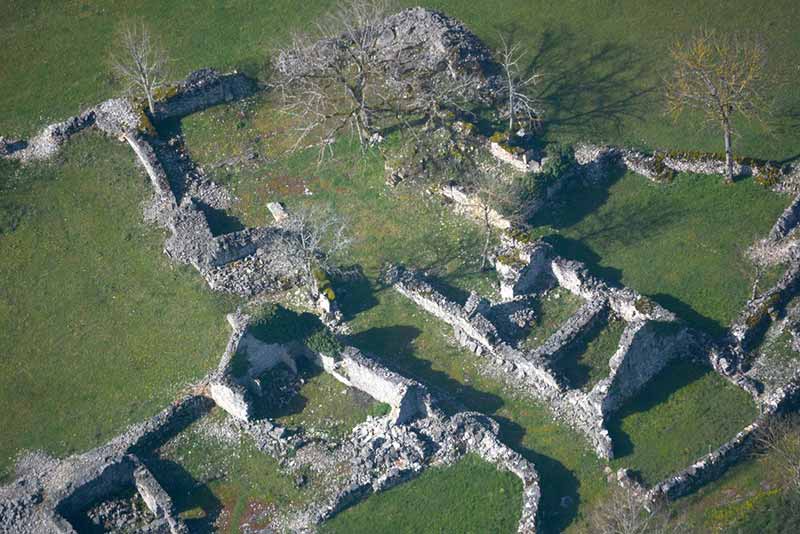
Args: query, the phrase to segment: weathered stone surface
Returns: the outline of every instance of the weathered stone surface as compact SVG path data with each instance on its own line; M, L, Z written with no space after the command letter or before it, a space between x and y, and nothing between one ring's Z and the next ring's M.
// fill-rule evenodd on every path
M57 153L62 145L73 135L95 124L95 109L89 109L78 115L64 121L46 126L39 134L28 140L8 141L4 139L0 145L0 156L20 160L24 162L38 160L48 159Z
M105 445L79 455L57 460L40 453L27 456L18 463L16 480L0 489L0 531L22 534L41 534L53 532L75 532L68 519L93 503L134 485L133 472L138 463L133 454L140 450L150 450L208 411L210 402L203 397L187 396L173 404L149 420L134 425Z
M418 383L408 379L386 368L373 359L365 357L359 350L353 347L347 347L335 358L331 356L309 351L309 355L315 363L345 385L361 390L378 401L388 404L391 408L390 418L394 424L404 424L416 418L425 416L425 407L420 397L422 389Z
M184 534L188 533L187 527L179 517L169 494L165 491L152 474L143 464L139 463L133 472L133 477L136 488L149 510L158 518L165 520L169 527L170 534Z
M478 85L493 86L497 83L496 76L499 71L490 51L481 41L460 22L437 11L416 7L388 16L376 31L380 36L377 49L382 58L429 73L441 73L445 76L477 76ZM284 76L300 76L307 72L308 66L286 52L280 54L276 62L277 69ZM339 42L325 39L312 45L317 52L317 56L334 60L339 54L346 53L346 41L343 37Z

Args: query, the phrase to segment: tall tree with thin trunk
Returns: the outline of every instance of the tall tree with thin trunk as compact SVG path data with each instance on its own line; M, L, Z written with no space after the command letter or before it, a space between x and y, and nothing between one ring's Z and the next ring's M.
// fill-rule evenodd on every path
M522 62L526 53L520 44L512 41L508 41L501 35L501 48L499 52L499 62L502 69L503 79L505 86L501 94L506 100L505 107L508 118L508 131L513 132L515 121L522 117L530 124L539 120L541 112L538 108L536 99L530 95L530 91L540 78L540 73L523 72Z
M786 486L796 492L800 493L800 415L793 414L786 416L772 418L760 431L758 437L759 448L767 455L771 457L774 464L784 478Z
M124 24L119 32L117 49L112 55L112 67L121 80L127 85L129 90L143 96L147 100L148 108L151 114L155 113L154 105L155 99L154 90L164 83L168 59L164 50L157 42L143 22L129 22Z
M681 534L687 531L681 522L675 519L671 520L669 513L662 502L646 502L641 494L630 487L622 487L615 484L610 487L607 497L591 510L587 519L592 533L599 534Z
M671 54L675 64L673 75L666 83L666 94L669 112L676 117L688 109L700 111L711 124L718 125L724 137L727 182L733 182L733 159L732 136L734 132L733 119L737 114L749 119L758 118L766 109L764 94L767 83L766 68L766 48L757 40L741 35L725 35L706 29L685 42L680 40L673 46Z
M498 215L515 225L522 223L525 205L525 198L519 182L495 169L480 169L467 179L467 184L471 192L472 208L480 217L484 232L484 241L480 268L482 272L486 267L489 247L491 243L497 221Z

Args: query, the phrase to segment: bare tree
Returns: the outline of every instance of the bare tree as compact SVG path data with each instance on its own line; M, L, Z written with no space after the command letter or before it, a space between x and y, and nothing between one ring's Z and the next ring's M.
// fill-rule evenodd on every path
M720 126L724 137L726 165L726 181L730 183L733 179L732 119L737 113L747 119L756 118L767 108L762 95L767 82L766 69L766 50L761 42L741 35L723 35L710 30L704 30L686 42L679 41L673 46L671 54L675 64L673 76L666 81L666 93L669 112L676 117L687 109L701 111L710 123Z
M354 240L348 235L348 222L330 208L314 205L309 207L299 207L291 211L278 224L282 231L280 241L273 248L274 256L279 257L275 264L284 272L297 272L304 283L314 286L316 278L315 271L319 270L325 273L339 273L339 265Z
M332 143L339 134L349 129L356 134L363 149L373 143L389 121L407 124L407 117L414 115L426 116L428 122L439 116L443 107L457 107L458 103L466 101L476 83L471 76L445 71L419 61L419 52L425 48L427 36L422 31L393 40L388 48L385 39L388 28L384 19L395 10L391 0L348 0L340 4L317 24L317 32L312 35L296 35L289 46L279 51L275 64L276 86L283 100L282 109L295 119L299 135L295 145L296 149L312 132L318 139L321 159L330 150Z
M613 484L607 497L590 512L589 519L591 532L598 534L668 534L682 532L682 526L670 523L668 514L662 503L646 503L641 495L631 487L622 487L617 484Z
M769 420L759 433L758 440L759 448L773 459L784 476L787 486L796 491L800 491L800 415L794 414L790 416L779 417Z
M129 22L124 24L119 33L118 40L118 49L111 57L113 69L131 91L142 94L146 99L150 113L154 115L154 90L165 82L167 59L166 53L159 45L143 22Z
M506 113L508 117L508 130L511 134L514 128L515 120L522 117L530 124L537 122L540 118L541 113L538 107L538 101L530 95L530 91L542 76L538 73L523 72L522 62L526 53L519 43L507 40L500 35L502 47L499 52L499 62L502 70L505 87L502 94L506 101Z
M480 215L484 233L484 241L480 269L485 270L489 247L494 233L498 215L507 220L513 225L520 223L523 217L525 205L524 195L519 182L495 169L481 169L472 174L468 179L467 183L472 195L472 208Z

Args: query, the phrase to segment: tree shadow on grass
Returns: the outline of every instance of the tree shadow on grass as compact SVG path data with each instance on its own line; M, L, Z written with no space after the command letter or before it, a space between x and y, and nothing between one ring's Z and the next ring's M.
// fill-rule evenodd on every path
M433 369L431 361L417 356L413 342L422 332L414 326L391 326L374 328L349 336L347 342L374 356L391 368L398 369L402 374L417 379L436 392L445 402L443 406L446 412L454 412L464 408L490 414L500 409L504 404L503 399L496 395L479 390L451 378L447 373Z
M657 91L655 85L642 86L641 80L646 77L649 63L639 50L616 42L590 43L565 27L547 28L541 34L538 44L533 47L532 53L524 58L528 63L525 67L525 74L529 76L535 73L542 74L541 79L535 88L538 99L543 103L547 116L543 126L545 132L552 130L570 135L601 134L620 131L625 121L632 119L641 120L654 104ZM512 23L498 29L507 41L513 41L520 28Z
M595 185L587 185L578 180L573 180L572 184L560 194L556 200L548 203L547 208L539 210L528 222L533 226L547 226L558 229L569 228L577 224L589 215L595 212L606 203L609 197L609 189L625 175L626 171L620 166L611 166L608 170L603 183Z
M542 533L554 533L561 532L575 519L580 501L578 480L574 474L557 460L529 449L522 444L527 430L512 420L502 417L493 416L500 426L499 438L507 445L533 463L539 475L539 481L542 493L538 513L538 522Z
M616 268L603 266L599 263L603 260L596 252L581 241L563 236L559 234L554 234L544 237L545 241L552 245L557 254L567 259L572 259L580 261L586 264L592 274L597 277L601 278L608 283L617 285L621 285L622 275L622 271Z
M632 437L622 427L622 423L625 418L633 414L646 412L654 407L667 401L673 393L704 377L710 370L698 364L686 361L670 363L655 377L642 388L636 395L625 402L621 409L612 415L607 422L607 428L612 439L615 458L623 458L634 453L636 445Z
M357 315L370 309L379 303L374 294L376 290L370 280L364 273L360 264L343 268L343 270L348 276L338 277L332 281L336 295L336 299L343 316L346 321L352 320Z

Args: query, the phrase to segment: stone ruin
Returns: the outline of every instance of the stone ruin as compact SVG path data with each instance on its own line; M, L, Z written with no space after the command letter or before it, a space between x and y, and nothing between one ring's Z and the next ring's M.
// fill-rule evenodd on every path
M74 523L90 506L127 489L135 489L150 511L148 532L182 533L187 531L168 494L146 465L156 449L183 429L206 414L214 404L229 413L237 430L252 438L258 449L286 464L290 457L293 471L308 467L329 475L324 496L307 507L274 519L276 528L305 531L372 492L384 490L413 477L429 467L449 465L470 452L520 477L523 487L523 506L518 532L534 533L540 492L537 472L532 464L499 440L497 423L480 413L460 412L448 417L437 405L437 400L424 385L398 374L352 347L346 347L337 355L315 353L306 347L262 343L248 332L248 318L239 313L228 316L233 332L218 367L193 387L193 392L144 423L136 424L104 446L60 460L36 452L20 458L15 482L0 488L0 528L3 532L28 533L51 532L76 533ZM308 441L268 420L253 418L252 400L269 384L261 384L253 377L283 362L294 370L296 358L305 358L344 384L360 390L391 407L390 414L360 423L343 442L328 443L318 438ZM244 376L234 377L230 367L232 356L243 350L249 366ZM337 470L326 469L335 463Z
M325 495L307 507L274 517L274 528L305 532L367 495L397 485L432 466L451 464L467 453L473 453L522 479L523 501L518 533L535 533L540 490L535 466L499 440L497 423L483 414L465 411L448 416L425 385L401 375L353 347L345 347L337 354L318 353L300 343L266 344L251 334L248 316L238 313L228 316L233 331L219 365L185 395L148 420L133 425L103 446L59 460L37 451L20 457L14 482L0 488L0 533L76 532L76 523L89 507L126 491L139 493L148 510L141 532L186 532L186 527L149 464L155 450L217 406L230 415L228 423L287 469L312 468L327 476ZM771 288L752 298L723 339L713 340L682 323L674 314L631 289L605 284L581 263L558 256L548 244L506 238L493 258L499 277L501 301L492 303L473 292L463 304L447 297L423 274L397 266L386 270L384 280L428 312L452 326L457 341L483 358L486 370L547 405L555 417L581 432L600 458L612 458L614 448L605 426L607 419L673 359L696 358L753 395L762 414L727 443L651 488L637 487L648 498L678 498L719 477L754 447L756 434L771 416L796 409L800 395L800 369L789 369L777 379L767 380L756 349L765 330L789 328L800 349L800 305L789 306L797 295L800 272L796 232L800 222L800 196L781 217L766 239L753 246L752 256L764 265L790 264L784 276ZM208 209L227 209L232 199L225 189L209 180L188 156L180 136L163 139L150 123L163 124L211 106L247 97L259 89L252 80L238 73L222 75L207 69L191 74L148 116L125 99L110 99L62 122L48 126L30 140L0 139L0 156L27 162L52 157L71 136L94 127L129 144L149 178L155 194L145 216L169 230L164 252L175 261L194 266L212 288L250 298L284 288L295 274L276 264L272 252L280 236L286 212L278 203L268 206L277 223L216 236L207 217ZM389 414L359 423L347 438L337 443L307 439L255 414L254 404L272 386L262 379L264 372L282 364L295 373L300 358L390 408ZM434 12L414 8L388 18L383 37L388 54L402 48L411 34L424 32L428 46L419 58L440 67L481 71L484 84L493 84L489 50L458 22ZM558 360L592 328L612 317L626 323L615 352L609 358L607 375L588 390L574 387L558 372ZM625 149L581 145L576 149L577 173L590 181L606 174L610 165L619 165L658 180L660 165L679 171L721 174L719 162L656 157ZM535 350L520 345L513 329L524 330L535 315L533 300L552 287L561 287L583 300L578 310ZM489 145L488 150L496 159L526 172L538 172L544 162L511 160ZM317 310L328 324L337 324L334 304L317 299ZM449 197L459 206L471 202L466 193L451 186ZM235 375L231 361L238 355L247 361L245 374ZM758 165L737 164L738 174L759 172ZM498 214L492 221L497 227L511 228ZM617 480L637 486L622 469ZM788 184L797 171L780 169Z
M511 247L521 260L514 266L503 263L509 256L508 247L497 255L495 262L501 281L502 302L492 304L473 292L464 305L447 298L419 273L398 267L388 268L383 280L427 311L452 326L456 340L465 347L488 360L493 372L532 396L545 402L557 417L584 434L598 455L603 458L613 458L613 448L605 423L607 418L673 359L687 356L695 340L673 314L628 288L614 288L593 277L581 263L567 260L554 254L550 246L542 242ZM498 313L520 313L517 306L508 307L511 302L529 308L533 303L527 298L531 289L546 290L556 285L563 287L581 298L585 303L554 333L535 350L522 348L500 325L502 318ZM555 369L560 358L594 326L608 320L610 313L627 323L617 349L609 361L608 375L588 391L573 387ZM661 335L663 323L674 325L674 332L667 336Z
M617 481L635 487L647 500L677 499L722 476L730 467L748 456L756 445L759 433L773 418L800 408L800 362L783 362L776 371L774 364L763 364L757 349L768 329L776 329L773 338L786 328L790 329L793 350L800 352L800 268L800 258L796 255L800 217L800 195L785 210L766 237L751 248L753 260L767 266L786 264L786 270L774 285L751 298L723 338L715 339L688 326L671 312L629 288L610 286L590 273L584 264L557 256L546 242L514 239L514 232L505 232L493 259L499 280L500 302L491 303L473 292L463 304L449 298L421 273L391 265L384 274L384 280L419 306L452 327L456 341L485 359L484 370L534 398L544 402L556 417L582 433L601 459L613 457L613 445L603 423L672 360L683 358L706 364L721 376L751 394L760 410L759 417L731 439L684 469L647 489L631 477L627 468L619 471ZM570 387L554 368L560 356L598 321L607 319L609 312L627 323L615 352L610 356L608 375L588 391ZM556 285L583 299L583 305L535 350L522 348L501 324L531 304L530 299L541 295ZM618 165L618 154L598 150L577 156L580 174L590 177L606 172L609 165ZM507 226L493 221L494 225L504 230Z
M482 414L464 411L447 416L426 387L391 370L351 346L334 355L316 353L298 343L287 345L262 343L249 332L248 317L238 313L228 317L233 332L218 367L191 388L192 393L180 399L149 420L134 425L101 447L60 460L35 451L20 458L14 482L0 488L0 531L20 533L74 532L91 505L114 512L111 497L127 491L136 491L149 511L140 532L187 532L169 496L147 465L155 450L217 405L228 414L237 431L252 438L258 449L286 464L321 469L336 464L336 477L328 481L326 495L306 509L276 519L280 528L304 532L374 491L384 490L415 476L428 467L451 464L470 452L520 477L524 489L519 533L535 533L540 490L534 465L498 440L498 424ZM223 187L209 181L187 155L181 138L162 139L148 121L158 124L222 103L247 97L257 89L252 81L238 73L220 75L209 69L196 72L176 86L173 96L157 103L154 117L146 116L126 99L110 99L62 123L51 125L29 141L0 139L1 156L25 162L52 157L71 136L91 127L128 143L150 180L155 195L145 210L145 217L168 230L164 251L172 260L194 266L213 290L226 291L249 298L284 289L295 273L272 266L272 249L279 237L286 210L276 202L269 205L277 224L214 236L205 209L226 209L232 198ZM343 443L324 443L295 436L268 419L254 417L253 403L269 386L258 377L280 363L295 372L297 357L306 359L345 385L361 391L390 407L389 414L360 423ZM339 316L334 304L319 296L314 301L323 321L335 327ZM237 354L245 356L248 368L244 376L235 376L230 363ZM452 41L459 31L447 23L430 37ZM467 53L460 61L481 60ZM451 19L432 18L438 25Z

